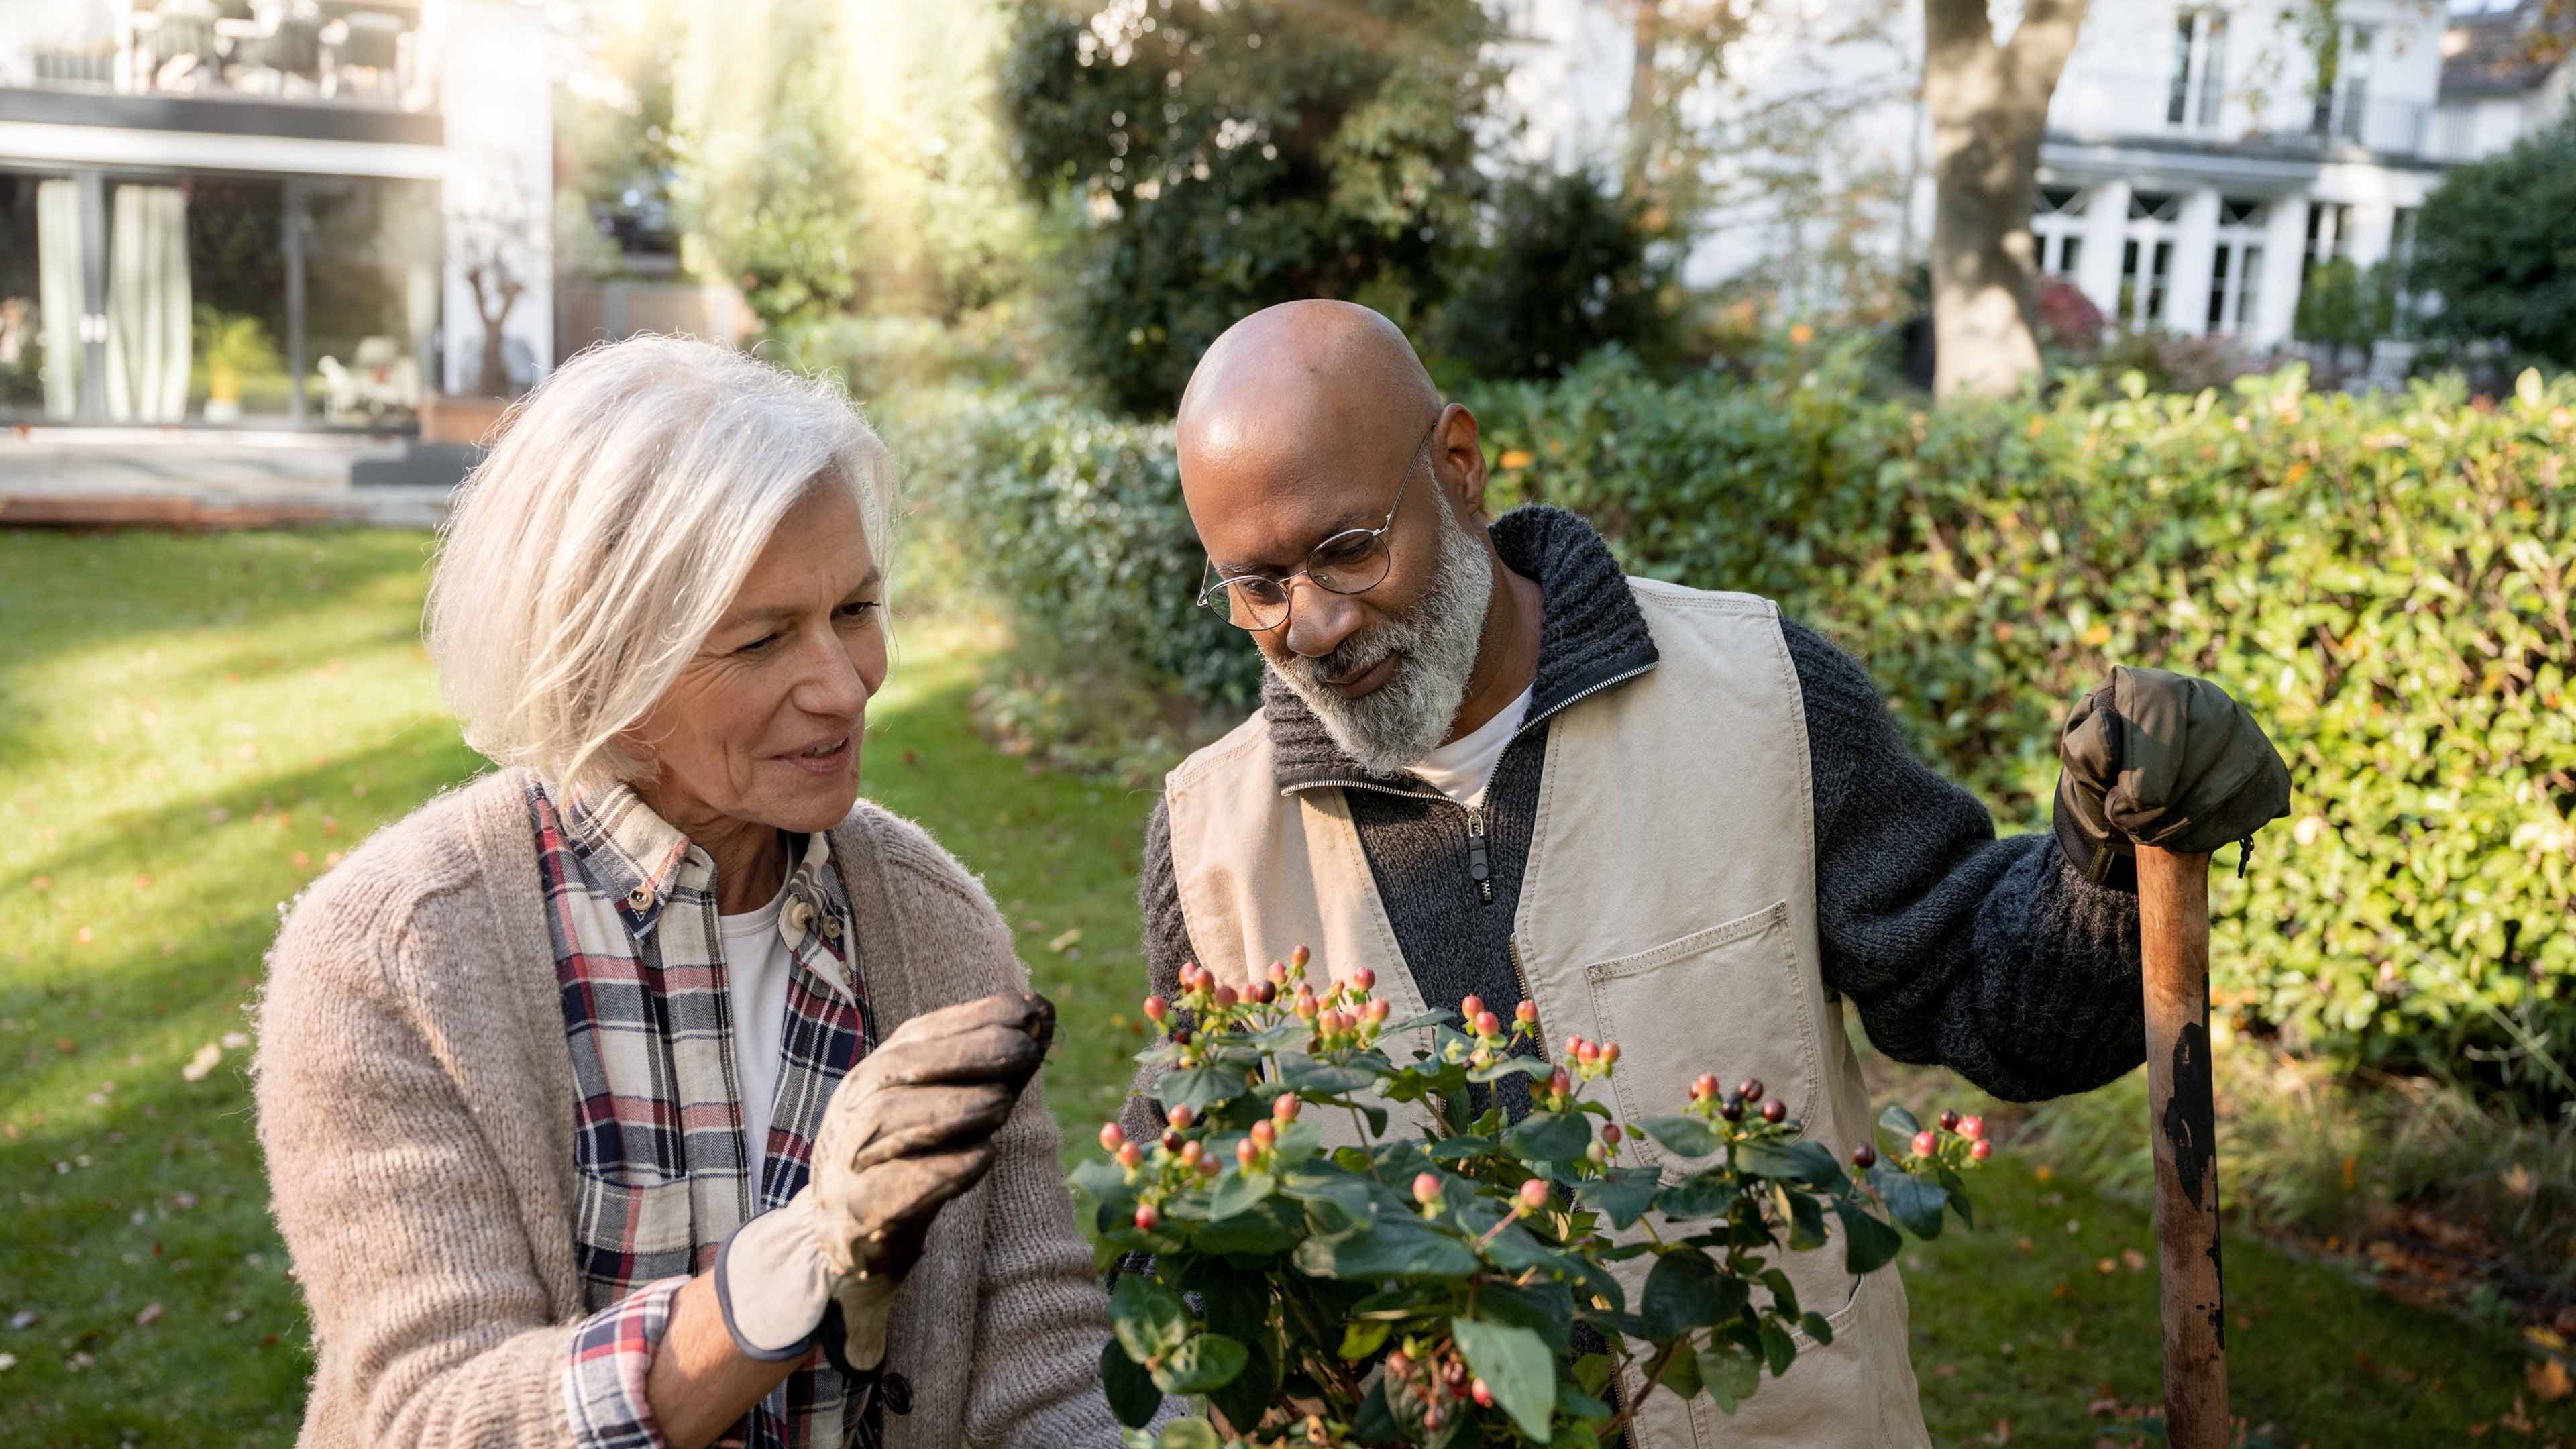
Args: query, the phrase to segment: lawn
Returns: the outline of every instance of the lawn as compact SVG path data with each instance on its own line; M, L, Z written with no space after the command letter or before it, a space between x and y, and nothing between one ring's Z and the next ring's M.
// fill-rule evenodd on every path
M278 907L364 834L479 767L442 712L416 633L427 540L420 534L347 531L200 537L0 535L0 1188L15 1199L0 1235L0 1444L289 1444L311 1360L297 1294L268 1218L248 1109L246 1014ZM901 627L895 679L870 714L869 791L927 826L986 880L1017 928L1024 959L1065 1018L1047 1088L1077 1147L1123 1096L1140 976L1132 890L1145 795L1044 772L984 744L971 725L968 696L998 636L958 619L914 618ZM1979 1233L1952 1232L1905 1259L1927 1415L1944 1444L2137 1442L2144 1427L2121 1414L2157 1398L2154 1279L2145 1217L2006 1151L1978 1181ZM2526 1355L2504 1334L2411 1308L2249 1239L2230 1239L2231 1357L2238 1412L2279 1446L2506 1444L2576 1437L2576 1416L2522 1392Z

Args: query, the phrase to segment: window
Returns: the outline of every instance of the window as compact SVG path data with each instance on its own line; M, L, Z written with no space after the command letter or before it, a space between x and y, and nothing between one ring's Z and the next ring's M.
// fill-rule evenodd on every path
M2306 253L2310 263L2319 265L2350 254L2353 231L2352 208L2349 204L2327 203L2311 203L2306 224Z
M2181 201L2178 194L2132 191L2123 249L2117 313L2125 325L2144 330L2168 326L2167 300Z
M2076 188L2059 186L2041 186L2034 201L2032 231L2040 271L2046 275L2072 278L2078 266L2082 248L2086 192Z
M2212 334L2243 335L2257 324L2264 233L2269 210L2262 200L2222 197L2206 316L2206 330Z
M2321 138L2338 138L2358 142L2364 138L2364 120L2369 108L2369 88L2375 29L2368 25L2343 26L2332 84L2318 84L2311 132Z
M2177 127L2214 128L2217 124L2225 86L2226 13L2215 10L2183 10L2176 13L2167 123Z

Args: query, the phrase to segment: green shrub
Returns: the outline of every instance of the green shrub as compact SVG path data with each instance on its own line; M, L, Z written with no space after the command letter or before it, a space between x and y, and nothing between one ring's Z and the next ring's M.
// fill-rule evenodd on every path
M1672 259L1658 254L1659 235L1642 200L1617 196L1588 170L1562 174L1527 172L1500 182L1488 208L1487 237L1459 272L1433 332L1432 347L1476 376L1496 379L1556 377L1605 345L1621 345L1650 357L1666 358L1677 349L1677 325L1664 295L1673 275Z
M2516 351L2576 366L2576 265L2570 265L2571 246L2576 246L2576 117L2529 137L2501 155L2452 168L2419 212L2410 285L2440 298L2423 325L2434 335L2469 340L2501 339Z
M2576 379L2546 390L2534 375L2500 405L2471 404L2455 385L2366 398L2310 394L2298 369L2194 396L2105 394L2081 376L2045 405L2022 401L1923 410L1867 397L1857 349L1841 348L1810 369L1740 384L1712 378L1660 384L1614 353L1557 382L1497 386L1472 394L1504 495L1569 506L1594 520L1636 573L1774 597L1865 659L1922 756L1982 795L2009 829L2044 824L2062 713L2115 662L2147 662L2215 677L2256 709L2294 765L2294 817L2263 836L2249 877L2216 887L2217 1000L2253 1030L2345 1067L2444 1068L2544 1109L2576 1097L2528 1048L2576 1039L2576 930L2566 906L2576 865L2576 713L2569 704L2576 499L2566 474L2576 430ZM1030 628L1070 642L1067 659L1119 652L1207 699L1248 700L1259 666L1246 642L1190 604L1203 561L1179 498L1168 428L1115 422L1066 403L1001 401L960 405L933 446L903 451L926 501L957 518L986 585Z

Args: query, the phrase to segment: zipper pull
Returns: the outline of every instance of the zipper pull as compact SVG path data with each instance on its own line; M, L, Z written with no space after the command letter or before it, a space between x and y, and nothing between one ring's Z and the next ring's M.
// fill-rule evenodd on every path
M1485 840L1485 823L1481 805L1470 805L1467 809L1468 873L1477 890L1481 902L1490 903L1493 898L1490 863Z
M2254 836L2249 833L2240 842L2240 857L2236 877L2240 880L2245 877L2249 865Z

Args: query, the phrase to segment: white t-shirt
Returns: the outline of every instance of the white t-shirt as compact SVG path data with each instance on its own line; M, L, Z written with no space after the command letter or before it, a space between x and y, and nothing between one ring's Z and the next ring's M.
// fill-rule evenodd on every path
M1525 689L1520 696L1473 732L1436 748L1412 767L1412 772L1462 806L1474 807L1482 798L1505 750L1528 712L1532 691Z
M784 881L777 896L761 909L741 915L718 916L727 979L737 1079L741 1093L744 1157L756 1187L762 1174L773 1101L782 1069L784 1016L793 961L778 925L786 894Z

